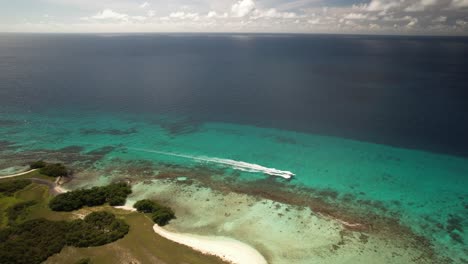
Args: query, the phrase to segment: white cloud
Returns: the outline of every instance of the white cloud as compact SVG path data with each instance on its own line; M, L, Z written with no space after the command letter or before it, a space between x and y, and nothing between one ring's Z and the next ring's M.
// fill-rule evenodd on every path
M468 25L468 22L460 19L456 21L456 25L463 27Z
M418 19L416 18L412 18L408 24L405 26L410 28L414 26L418 23Z
M307 21L309 24L316 25L320 24L321 22L319 18L314 18L316 19L311 19Z
M452 0L451 5L454 8L461 8L468 7L468 0Z
M440 16L432 20L433 22L438 23L442 23L447 21L447 17L445 16Z
M251 13L255 8L255 3L252 1L254 0L241 0L239 1L233 5L232 4L231 10L232 14L236 17L243 17Z
M280 12L275 9L275 8L271 8L265 11L255 9L253 13L253 17L254 19L263 18L272 18L289 19L296 18L299 16L295 13L291 12Z
M367 14L357 13L350 13L343 17L346 19L357 20L362 20L367 19L368 15Z
M128 19L128 15L115 12L112 10L110 9L106 9L101 12L91 17L92 19L103 20L109 19L114 20L126 20Z
M391 15L385 17L383 17L383 21L399 22L402 21L409 21L413 20L413 17L409 16L399 17L395 17Z
M391 9L399 7L402 3L402 1L386 0L371 0L371 2L366 6L365 6L368 11L382 11Z
M147 16L152 17L154 17L156 14L157 13L153 10L149 10L147 13Z
M198 20L199 18L199 14L197 13L188 13L181 11L177 12L175 12L171 13L168 17L170 19L187 19Z
M147 2L145 2L140 5L138 6L141 8L145 8L150 6L151 5Z
M433 6L437 4L437 0L420 0L411 4L404 9L404 11L411 12L416 12L423 11L427 8Z
M143 21L147 20L147 17L141 16L132 16L131 19L142 22Z
M219 14L215 11L210 11L206 16L206 17L211 19L218 18L227 18L228 16L228 14L227 13Z

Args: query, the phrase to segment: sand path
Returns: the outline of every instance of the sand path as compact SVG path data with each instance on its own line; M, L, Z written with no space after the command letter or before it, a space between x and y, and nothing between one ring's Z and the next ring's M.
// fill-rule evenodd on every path
M21 176L37 170L38 169L33 169L23 172L15 174L8 175L2 176L0 176L0 179L11 178Z

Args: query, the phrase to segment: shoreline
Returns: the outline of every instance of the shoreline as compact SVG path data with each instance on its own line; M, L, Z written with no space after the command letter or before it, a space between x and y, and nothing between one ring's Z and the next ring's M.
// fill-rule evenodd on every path
M235 264L243 264L247 263L252 264L267 264L267 262L263 256L254 248L247 244L229 237L206 236L183 233L172 232L156 224L153 227L154 232L162 237L172 241L189 247L197 251L207 255L213 255L219 257L223 260ZM113 208L134 212L138 211L131 206L127 205L115 206Z
M254 248L240 241L227 237L205 236L191 234L171 232L155 224L153 227L154 232L163 237L172 241L187 246L204 254L213 255L217 256L226 261L235 264L243 264L247 263L252 264L267 264L266 259Z
M0 180L3 179L11 178L21 176L35 171L39 169L32 169L27 171L14 174L2 176L0 176Z

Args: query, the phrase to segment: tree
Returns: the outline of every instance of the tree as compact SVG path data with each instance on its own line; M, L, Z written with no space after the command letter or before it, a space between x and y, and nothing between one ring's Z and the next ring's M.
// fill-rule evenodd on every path
M36 161L30 164L30 169L39 169L44 167L48 164L47 163L41 160L37 161Z
M12 195L16 192L23 189L27 186L33 182L30 180L24 179L20 179L22 180L5 181L7 182L0 182L0 193L1 193L7 196L11 196Z
M168 224L170 220L175 219L175 214L171 208L163 206L153 201L146 199L138 201L134 204L134 208L136 208L138 212L146 213L150 213L151 215L152 220L156 223L161 226Z
M152 213L157 210L160 206L153 201L146 199L142 200L141 200L135 203L133 207L137 209L138 212L147 213Z
M85 206L97 206L105 204L107 201L112 206L122 205L125 204L126 198L131 192L131 187L125 183L115 183L107 186L99 187L94 187L90 189L81 189L58 195L49 202L49 207L55 211L71 211L79 209Z
M163 207L153 212L151 216L154 222L160 226L163 226L168 224L170 220L175 219L175 215L172 209L171 209L167 207Z
M41 168L39 172L44 175L51 176L51 177L68 176L69 173L67 169L64 165L60 163L55 163L57 164L47 164L43 167Z

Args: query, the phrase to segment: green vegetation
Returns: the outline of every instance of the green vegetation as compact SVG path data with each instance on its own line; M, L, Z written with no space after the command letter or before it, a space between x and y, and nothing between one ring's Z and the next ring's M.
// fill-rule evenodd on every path
M163 207L153 212L151 216L152 220L160 226L162 226L167 225L170 221L171 220L176 218L175 215L175 214L171 208L165 207Z
M30 169L39 169L39 172L44 175L52 177L67 176L68 176L70 172L69 171L63 164L59 163L48 163L42 160L40 160L34 162L30 164Z
M130 231L126 236L112 243L97 247L82 248L66 247L58 254L53 255L43 264L52 264L75 263L84 258L90 258L93 264L124 263L179 263L202 264L227 264L215 256L205 255L190 248L164 238L156 234L152 228L154 224L151 219L140 213L132 212L106 207L106 210L109 210L116 215L121 218L130 225Z
M47 164L39 170L41 174L53 177L66 176L68 176L69 172L66 167L62 164L61 163L57 163L55 164Z
M30 169L37 169L44 168L47 164L47 163L41 160L39 161L37 161L30 164Z
M14 194L16 192L24 188L32 183L31 180L21 179L23 180L16 180L10 181L0 182L0 193L6 196L10 196Z
M153 213L156 209L161 207L160 205L153 201L146 199L142 200L141 200L135 203L133 207L137 209L138 212L147 213Z
M145 199L139 201L135 203L134 208L136 208L138 212L146 213L150 213L151 215L152 220L160 226L164 226L170 222L170 220L175 219L175 214L171 208L163 206L155 202L150 200Z
M79 209L85 206L96 206L105 204L106 202L113 206L125 204L126 199L129 194L131 194L131 187L125 183L115 183L102 187L94 187L90 189L82 189L58 195L51 200L49 204L50 209L57 211L67 211L67 212Z
M172 263L213 264L225 263L217 257L205 255L190 248L168 240L154 233L152 220L143 214L113 208L107 205L96 207L87 207L72 213L51 211L48 205L52 197L46 184L32 183L24 188L11 194L11 196L0 196L0 263L37 263L38 254L44 258L52 252L57 252L43 261L47 264L78 263L120 263L124 260L136 263L153 263L157 262ZM93 217L89 213L103 211L108 211L129 225L128 234L115 241L101 246L79 247L73 244L68 244L68 239L83 239L89 243L104 240L97 232L92 237L87 231L76 232L67 236L67 243L64 248L51 251L60 240L56 236L55 229L63 229L61 222L65 222L67 234L75 228L89 227L89 225L83 224L84 220L76 220L77 214L89 215L88 220L98 226L102 226L101 222L108 223L109 216ZM0 179L1 184L19 179L38 178L52 183L53 179L40 173L37 169L29 174L19 176L14 179ZM27 230L15 237L14 242L10 236L13 230L19 230L19 226L24 225L32 227L34 234L27 236ZM4 228L9 226L10 210L18 215L10 228ZM36 205L26 206L21 204L30 201L35 201ZM46 223L24 223L40 220ZM14 254L20 254L18 251L22 251L20 256L13 258ZM39 226L45 227L43 231L39 231ZM74 223L78 227L69 227ZM38 240L23 239L27 237ZM28 244L24 248L23 242ZM15 210L9 208L16 206ZM119 227L118 222L115 226ZM40 243L36 243L40 239Z
M16 204L12 206L7 209L8 220L8 224L11 226L17 224L18 220L21 220L25 218L27 213L27 209L37 203L36 201L24 201L26 202L21 202Z
M89 258L83 258L79 260L74 264L89 264L91 263L91 259Z
M63 247L67 245L79 247L100 246L117 240L125 236L129 230L129 226L122 220L116 219L114 215L108 212L94 212L86 216L84 220L75 220L70 222L64 221L52 221L44 219L36 219L30 220L16 226L0 230L0 258L4 264L13 263L40 263L47 259L48 257L61 251Z

